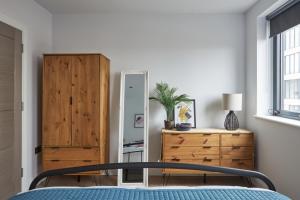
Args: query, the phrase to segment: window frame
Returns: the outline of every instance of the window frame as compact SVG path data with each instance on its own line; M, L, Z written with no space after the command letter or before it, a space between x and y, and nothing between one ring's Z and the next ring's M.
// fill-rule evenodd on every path
M299 120L300 122L300 113L289 111L283 110L281 109L282 101L282 93L283 89L282 87L283 77L282 72L283 74L282 65L283 67L282 50L282 35L283 31L281 33L273 37L273 115L291 119Z

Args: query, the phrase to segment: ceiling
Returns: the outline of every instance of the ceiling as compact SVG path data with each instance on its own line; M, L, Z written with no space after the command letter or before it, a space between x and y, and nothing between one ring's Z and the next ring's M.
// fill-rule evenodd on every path
M235 13L242 13L249 9L253 5L259 0L34 0L53 14L78 14L110 12L127 13L176 13L174 14L183 13L191 13L195 14L202 13L222 14Z

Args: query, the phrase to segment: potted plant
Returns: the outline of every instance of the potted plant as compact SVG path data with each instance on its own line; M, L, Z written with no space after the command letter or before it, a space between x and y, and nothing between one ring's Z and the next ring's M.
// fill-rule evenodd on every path
M165 129L172 129L174 126L174 109L177 104L181 102L185 102L190 101L190 100L186 94L178 95L175 94L177 90L177 88L170 88L168 84L163 82L161 83L157 83L153 93L153 96L150 97L150 100L153 100L158 102L162 104L166 112L166 117L168 118L164 121L165 125Z

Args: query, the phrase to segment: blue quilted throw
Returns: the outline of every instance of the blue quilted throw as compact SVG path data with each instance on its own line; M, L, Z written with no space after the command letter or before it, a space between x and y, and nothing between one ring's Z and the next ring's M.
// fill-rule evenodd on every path
M129 189L113 187L111 188L106 188L96 187L94 188L55 188L39 189L19 194L9 199L12 200L290 200L290 198L276 192L261 189L237 188L234 187L230 188L209 188L175 189Z

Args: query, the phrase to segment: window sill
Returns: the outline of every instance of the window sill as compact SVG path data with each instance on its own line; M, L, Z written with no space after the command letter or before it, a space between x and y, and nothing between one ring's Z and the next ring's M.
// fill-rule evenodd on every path
M274 122L278 123L292 126L296 127L300 127L300 121L298 120L290 119L277 116L260 115L255 115L254 117L258 119L260 119Z

